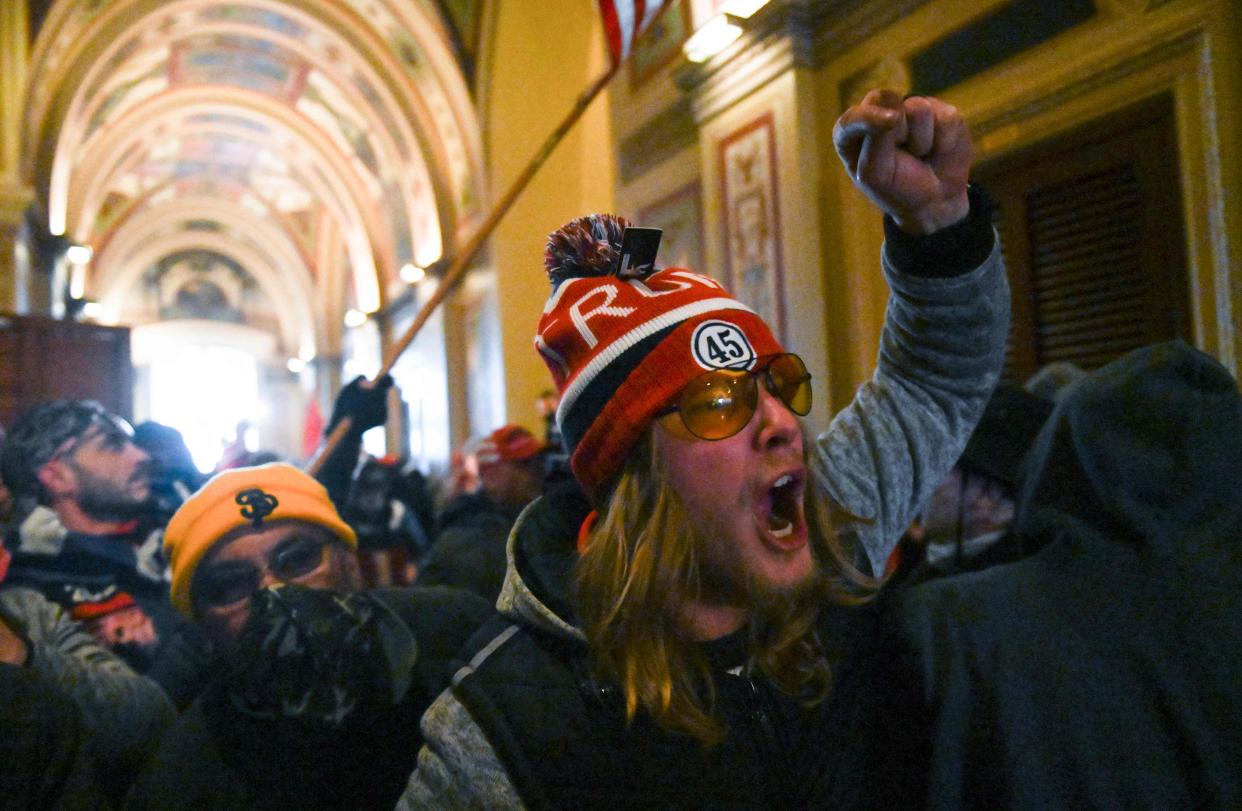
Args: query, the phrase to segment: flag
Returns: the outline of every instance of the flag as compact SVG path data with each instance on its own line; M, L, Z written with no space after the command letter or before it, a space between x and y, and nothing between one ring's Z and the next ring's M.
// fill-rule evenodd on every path
M311 397L307 410L303 426L303 450L305 457L309 458L313 456L315 451L319 444L325 427L325 420L316 398Z
M614 65L624 61L630 54L635 40L646 31L667 5L671 4L675 0L598 0L612 61Z

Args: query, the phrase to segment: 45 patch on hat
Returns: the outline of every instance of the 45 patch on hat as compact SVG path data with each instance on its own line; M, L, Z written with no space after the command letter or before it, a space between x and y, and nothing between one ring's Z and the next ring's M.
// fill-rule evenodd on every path
M567 278L566 267L575 267L574 257L566 258L562 232L590 224L590 260L579 263L609 267L612 254L619 250L626 221L607 214L574 221L549 237L549 264L556 244L556 266L547 268L557 284L540 320L535 344L550 370L562 397L556 417L571 455L571 468L588 494L599 500L631 449L658 412L676 397L684 385L707 369L750 368L758 357L785 351L759 315L730 295L717 280L680 268L665 268L640 278L621 278L615 275L584 275L599 271L579 270L583 274Z
M749 369L758 357L746 334L737 326L728 322L713 320L700 324L695 330L692 340L692 352L695 359L704 370L732 369Z

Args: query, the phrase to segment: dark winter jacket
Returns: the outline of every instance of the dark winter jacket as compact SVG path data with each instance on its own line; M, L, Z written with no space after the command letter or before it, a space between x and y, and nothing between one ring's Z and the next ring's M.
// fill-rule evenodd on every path
M400 794L421 742L417 719L450 679L450 662L461 645L493 613L487 603L463 591L439 588L377 589L347 600L352 615L312 614L319 600L338 600L325 592L303 592L288 621L265 624L254 659L232 673L221 672L170 731L130 797L130 809L391 809ZM363 618L359 625L350 625L350 617Z
M34 670L0 663L0 809L7 811L71 811L109 808L97 783L88 750L88 735L84 732L77 708L63 693Z
M73 718L64 722L76 730L84 759L98 769L94 779L105 793L120 798L138 772L173 718L173 709L157 685L133 672L117 657L99 645L78 623L72 621L64 610L31 590L6 585L0 592L0 619L27 644L28 658L21 670L30 677L14 678L13 684L34 680L44 686L28 688L58 693L74 706ZM0 732L0 738L20 735L18 726L6 725ZM60 724L54 705L47 720L49 724ZM0 758L0 773L9 769L9 761ZM23 712L16 704L9 708L16 718Z
M461 652L463 663L481 655L497 639L509 640L497 660L458 672L455 694L489 740L527 808L632 808L639 796L646 807L666 809L798 807L801 803L799 775L814 767L814 754L804 748L804 734L819 714L773 688L765 679L745 676L746 631L702 645L715 679L716 705L731 732L721 745L707 748L688 736L666 732L641 715L627 726L622 696L614 686L600 683L592 676L584 641L533 628L515 636L511 619L496 615ZM572 478L553 488L525 513L514 541L515 567L543 604L569 611L568 578L576 559L576 530L591 508Z
M494 603L500 592L506 569L506 544L516 516L505 511L483 492L457 497L446 506L439 519L440 532L426 559L420 567L417 584L431 586L451 586L466 589Z
M892 629L876 683L887 684L868 763L856 772L875 778L859 796L867 807L1004 808L1242 808L1242 499L1238 495L1238 472L1242 467L1242 402L1233 379L1216 361L1182 343L1140 349L1075 384L1064 396L1031 452L1015 528L1042 550L1032 558L979 573L950 578L915 588L891 615Z
M399 808L752 808L799 807L805 776L818 767L831 734L821 731L819 711L807 713L764 681L728 672L745 664L739 640L726 638L708 646L728 730L724 742L708 750L686 738L665 733L641 717L626 729L614 686L593 684L585 668L584 639L568 600L577 531L585 505L554 503L571 497L555 491L526 508L509 539L509 567L497 606L507 625L496 622L468 646L474 653L423 717L425 745ZM959 274L918 273L914 266L929 256L898 236L891 240L884 259L893 292L876 373L807 451L811 482L855 519L838 528L856 544L862 569L878 573L913 514L961 452L991 390L1002 361L1008 302L1004 271L985 218L949 255L973 259ZM849 628L826 606L823 624L827 647L854 645Z
M31 588L62 607L73 619L83 623L102 643L139 673L146 673L158 656L162 644L185 623L171 605L164 561L161 554L162 529L145 523L127 534L91 535L66 531L51 510L38 507L6 542L13 555L6 583Z

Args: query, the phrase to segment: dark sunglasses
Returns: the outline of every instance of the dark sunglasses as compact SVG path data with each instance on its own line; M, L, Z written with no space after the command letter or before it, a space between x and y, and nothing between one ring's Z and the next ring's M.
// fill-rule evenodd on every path
M132 437L119 425L111 421L101 418L96 418L78 435L65 440L52 454L48 459L49 462L72 456L78 450L97 438L102 438L101 449L110 452L118 452L132 442Z
M800 358L792 352L760 357L753 368L736 370L724 369L710 371L691 380L678 395L676 402L656 416L678 412L685 427L696 437L707 440L723 440L736 434L748 424L759 403L757 379L762 376L765 387L796 415L805 416L810 410L812 402L811 376Z
M308 575L318 569L325 559L325 551L330 544L324 539L307 536L296 536L279 544L267 557L266 566L259 568L249 561L224 561L210 564L207 569L196 574L194 588L195 604L204 609L229 608L246 601L260 590L265 574L269 573L282 582L289 582Z

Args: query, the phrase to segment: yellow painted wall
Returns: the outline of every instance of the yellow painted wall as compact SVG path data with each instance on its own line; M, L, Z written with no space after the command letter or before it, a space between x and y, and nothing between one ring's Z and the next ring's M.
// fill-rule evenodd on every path
M1047 140L1158 94L1169 93L1174 100L1196 344L1237 373L1242 362L1242 68L1242 7L1234 0L1175 0L1159 3L1136 0L1101 0L1097 17L941 94L965 113L975 133L978 161L996 159ZM821 159L832 161L831 126L851 96L878 82L902 91L902 60L996 4L995 0L935 0L825 63L819 73ZM829 298L834 402L841 405L872 366L886 291L851 276L842 299ZM862 268L880 249L882 234L878 216L840 173L825 173L824 267ZM844 324L849 354L835 352Z
M508 419L542 433L542 423L534 408L538 393L551 385L551 377L533 347L534 330L550 289L541 263L546 235L574 217L612 209L615 170L606 95L600 95L561 144L499 226L491 240L490 262L497 270ZM492 48L482 77L483 123L493 200L499 197L574 103L575 99L608 65L596 4L587 0L500 0L494 11Z

